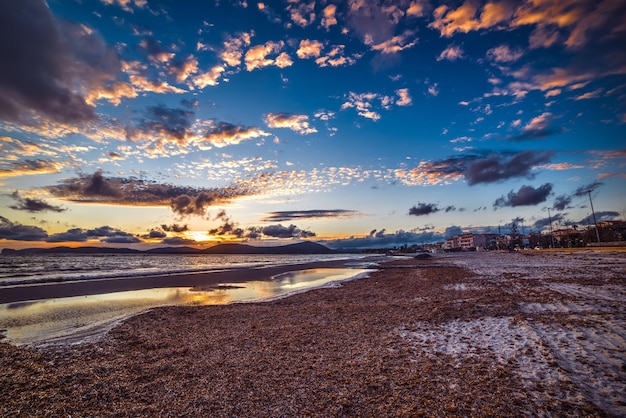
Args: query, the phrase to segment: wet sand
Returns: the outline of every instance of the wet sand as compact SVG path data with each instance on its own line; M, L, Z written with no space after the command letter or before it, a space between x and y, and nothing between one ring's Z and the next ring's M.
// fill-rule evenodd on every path
M14 303L27 301L80 296L149 289L180 287L212 287L224 282L236 283L252 280L267 280L273 276L291 271L319 268L327 268L342 267L351 260L319 261L318 262L267 267L238 268L217 270L209 272L147 276L143 277L100 279L96 279L67 282L58 282L0 288L0 304ZM353 261L357 263L368 263L366 258Z
M344 283L340 287L321 289L270 302L212 306L159 308L126 320L98 343L39 350L0 344L0 415L14 416L388 416L626 416L626 311L626 254L589 252L585 253L462 254L435 257L430 260L406 260L387 264L368 278Z

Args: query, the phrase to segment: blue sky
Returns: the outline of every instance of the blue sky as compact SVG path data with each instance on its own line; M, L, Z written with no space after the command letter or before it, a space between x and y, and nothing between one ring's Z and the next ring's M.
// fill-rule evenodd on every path
M588 190L600 219L623 219L626 212L626 57L621 46L626 39L626 5L618 0L518 1L286 1L282 2L113 0L27 0L0 4L0 51L6 64L0 72L0 247L59 245L209 245L225 241L243 241L259 245L307 238L341 248L433 242L457 232L494 232L516 220L528 231L545 230L549 209L556 228L571 224L584 225L590 212Z

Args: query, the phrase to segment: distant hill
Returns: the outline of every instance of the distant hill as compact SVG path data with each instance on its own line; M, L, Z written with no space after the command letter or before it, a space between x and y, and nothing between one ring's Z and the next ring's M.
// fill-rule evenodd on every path
M300 243L270 247L254 246L243 244L219 244L215 246L204 249L200 249L189 247L164 247L152 249L146 251L124 248L92 247L81 247L73 248L64 246L49 248L31 248L18 250L8 249L3 249L1 255L8 255L49 254L331 254L336 252L316 242L305 241Z

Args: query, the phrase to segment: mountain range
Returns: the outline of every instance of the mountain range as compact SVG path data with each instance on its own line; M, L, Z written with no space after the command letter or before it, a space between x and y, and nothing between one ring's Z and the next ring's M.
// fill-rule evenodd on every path
M298 243L280 246L255 246L243 244L219 244L208 248L200 249L189 247L161 247L143 251L134 249L124 248L92 247L78 247L74 248L70 247L62 246L50 248L30 248L17 250L4 248L0 255L55 254L331 254L337 252L315 242L306 241Z

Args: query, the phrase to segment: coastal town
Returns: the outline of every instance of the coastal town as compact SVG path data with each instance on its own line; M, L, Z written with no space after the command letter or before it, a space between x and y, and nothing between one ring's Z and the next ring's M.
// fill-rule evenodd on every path
M454 235L441 242L432 244L404 246L392 252L408 253L419 251L439 252L511 250L509 251L532 250L595 247L617 247L626 246L626 221L612 220L608 221L597 222L597 229L594 225L583 228L574 225L556 229L550 228L547 232L541 231L525 231L517 225L513 225L508 232L500 231L500 233L467 233Z

